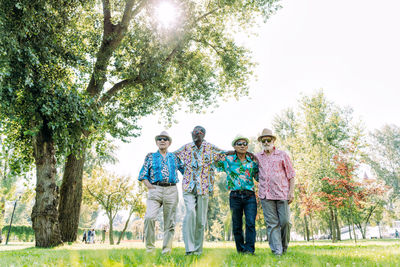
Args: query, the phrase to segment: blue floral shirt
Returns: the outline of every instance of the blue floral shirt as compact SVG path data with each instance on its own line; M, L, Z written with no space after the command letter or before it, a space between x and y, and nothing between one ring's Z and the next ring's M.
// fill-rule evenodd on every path
M179 158L172 153L167 152L165 159L158 151L155 153L149 153L146 157L143 165L140 171L138 181L149 180L150 183L160 182L177 183L179 182L178 175L178 170L183 174L184 172L183 165Z
M254 191L254 180L259 181L258 174L258 164L255 160L254 162L247 154L245 162L240 161L236 154L232 155L226 156L224 160L217 162L217 170L221 172L225 172L227 175L226 181L227 183L227 189L232 191L237 190L247 190Z

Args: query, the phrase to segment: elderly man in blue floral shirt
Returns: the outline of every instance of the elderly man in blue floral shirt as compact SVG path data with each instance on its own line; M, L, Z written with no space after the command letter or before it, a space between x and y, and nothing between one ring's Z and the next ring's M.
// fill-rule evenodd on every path
M230 207L232 214L232 218L233 232L238 253L254 254L255 248L255 241L256 235L255 222L257 211L257 206L256 197L254 191L254 180L258 182L258 164L256 159L253 160L247 152L249 140L247 137L239 136L233 140L232 145L235 150L235 154L226 156L224 160L218 161L217 166L219 171L224 171L227 175L227 187L230 191ZM245 239L244 239L242 226L243 218L243 212L245 216L246 228Z
M175 227L176 212L178 201L178 192L176 184L179 182L177 170L184 174L183 166L180 160L172 153L166 152L172 140L168 133L164 131L155 137L156 143L159 149L154 153L150 153L146 156L144 164L139 175L139 181L143 181L148 189L147 205L144 224L145 232L145 243L147 252L153 252L155 248L155 221L161 206L163 207L164 225L164 233L162 253L170 253L172 248L172 243Z

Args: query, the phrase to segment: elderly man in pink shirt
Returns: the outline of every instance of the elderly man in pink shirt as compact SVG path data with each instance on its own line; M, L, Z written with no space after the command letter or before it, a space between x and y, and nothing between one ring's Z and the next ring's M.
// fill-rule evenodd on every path
M276 137L270 129L263 129L261 136L258 137L258 141L262 143L263 151L255 155L259 162L259 196L262 205L265 222L267 226L267 231L270 248L275 255L281 255L287 251L290 238L289 205L294 199L294 180L295 173L289 156L283 151L276 149L274 145Z

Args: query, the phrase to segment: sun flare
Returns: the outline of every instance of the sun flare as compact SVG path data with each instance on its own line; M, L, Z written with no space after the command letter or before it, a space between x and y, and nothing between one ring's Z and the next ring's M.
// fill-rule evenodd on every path
M155 12L155 14L158 21L161 25L161 26L165 28L169 28L173 27L177 20L178 16L179 16L177 7L172 3L168 1L163 1L156 7Z

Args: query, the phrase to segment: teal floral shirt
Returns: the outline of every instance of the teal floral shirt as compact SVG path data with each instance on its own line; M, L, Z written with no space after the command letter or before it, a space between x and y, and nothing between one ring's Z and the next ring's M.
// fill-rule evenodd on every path
M225 172L227 175L226 181L227 183L227 189L232 191L237 190L247 190L254 191L254 180L258 182L259 181L258 176L258 162L254 161L248 156L246 156L246 159L243 163L239 160L236 154L225 157L225 160L217 161L217 170L221 172Z

